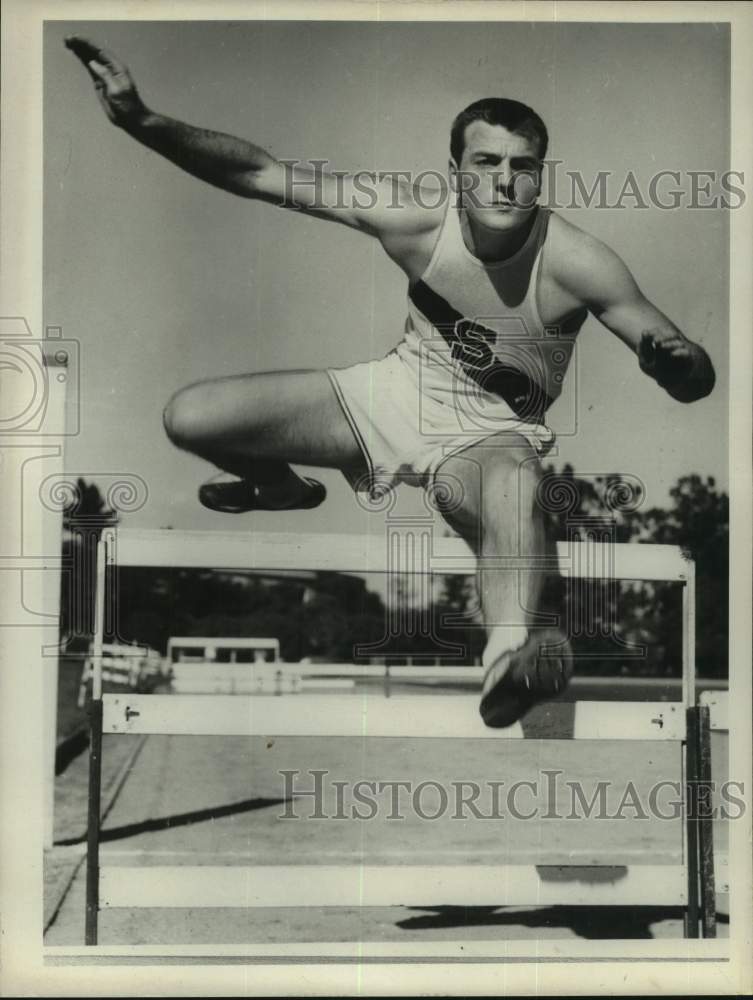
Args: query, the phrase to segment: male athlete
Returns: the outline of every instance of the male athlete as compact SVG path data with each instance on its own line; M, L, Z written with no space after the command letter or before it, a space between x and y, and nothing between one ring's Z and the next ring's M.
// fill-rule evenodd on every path
M536 702L561 692L570 677L572 656L566 637L556 629L530 628L541 586L541 572L493 569L494 557L522 556L533 561L546 553L542 512L536 498L540 460L555 440L545 421L547 409L559 394L576 335L589 312L637 354L639 366L676 400L688 403L706 396L714 386L714 370L705 350L685 337L642 293L624 263L608 246L537 204L548 137L544 123L532 109L515 101L494 98L476 102L459 114L451 129L449 173L453 197L440 204L406 180L376 180L367 199L354 178L282 163L251 142L178 122L146 108L125 66L111 53L75 35L65 43L86 66L108 118L135 139L199 179L240 196L290 208L351 227L375 238L408 278L408 315L403 340L385 358L337 370L260 373L213 379L188 386L169 400L164 417L167 434L177 446L211 462L223 472L199 488L203 505L224 512L312 508L325 499L322 485L297 475L288 463L340 468L356 489L374 489L401 481L434 489L446 521L469 543L479 559L479 589L487 636L481 715L488 726L505 727L520 719Z

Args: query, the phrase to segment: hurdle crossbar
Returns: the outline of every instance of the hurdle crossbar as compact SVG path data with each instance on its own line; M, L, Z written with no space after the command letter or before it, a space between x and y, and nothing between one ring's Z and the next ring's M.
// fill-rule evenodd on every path
M334 534L271 533L249 532L245 535L216 531L179 531L156 529L152 530L120 530L112 533L112 560L120 566L192 568L334 571L352 573L389 572L395 569L385 536ZM557 558L521 556L484 557L483 566L487 569L540 569L580 578L687 582L693 564L679 547L651 544L561 541L557 543ZM414 567L415 572L445 574L473 574L477 567L477 559L463 540L456 538L433 537L428 564Z
M235 695L143 695L124 693L103 696L103 732L113 734L216 735L228 736L477 739L508 740L525 736L520 723L503 730L487 728L478 713L478 696L457 695L450 700L442 695L383 697L378 695L334 694L324 699L303 694L290 699ZM680 704L661 702L583 702L575 704L573 738L587 740L682 741L685 737L685 716Z
M301 696L291 699L214 695L203 696L101 695L101 685L94 685L100 694L92 708L92 767L96 772L90 786L86 944L96 944L100 908L154 906L579 905L671 905L685 908L685 935L714 934L706 899L701 900L699 842L690 820L683 829L680 865L609 865L350 866L152 867L137 868L99 867L99 814L102 735L106 733L384 738L399 737L510 739L524 736L520 725L496 732L481 725L476 696L441 697ZM535 560L517 558L484 560L483 569L538 569L584 579L673 581L683 585L683 703L579 702L574 709L573 738L580 740L669 740L677 743L687 784L699 779L709 724L709 710L696 708L693 681L694 565L678 547L587 542L558 543L556 560ZM249 533L246 537L222 532L107 531L100 540L97 607L104 608L105 565L228 569L341 571L359 574L392 570L390 551L383 537ZM460 539L433 538L427 565L399 568L425 573L473 573L478 564ZM423 708L426 726L418 723Z

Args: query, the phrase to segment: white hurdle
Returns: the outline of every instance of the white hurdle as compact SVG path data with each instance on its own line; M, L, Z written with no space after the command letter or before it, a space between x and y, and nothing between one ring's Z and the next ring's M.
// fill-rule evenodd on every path
M124 693L105 696L92 706L92 758L87 870L86 944L96 944L99 910L112 907L214 907L442 905L667 905L685 908L685 935L713 934L713 924L702 919L699 849L696 833L678 819L678 865L568 865L420 866L307 865L232 867L194 866L133 868L99 867L99 779L102 733L348 737L355 738L520 739L524 734L520 725L503 730L486 729L480 717L476 695L401 697L384 698L376 694L302 695L290 700L238 695L135 695ZM683 702L577 702L574 740L670 741L677 746L678 765L688 781L696 780L703 728L694 703L694 564L678 549L670 546L575 542L558 544L556 565L541 566L568 576L591 579L673 581L683 586ZM390 572L390 561L385 539L353 536L156 531L112 531L101 538L101 566L298 569L356 572ZM472 554L459 539L437 539L422 572L468 574L477 568ZM516 569L531 563L515 558L493 561L496 568ZM104 607L105 573L101 574L100 607Z

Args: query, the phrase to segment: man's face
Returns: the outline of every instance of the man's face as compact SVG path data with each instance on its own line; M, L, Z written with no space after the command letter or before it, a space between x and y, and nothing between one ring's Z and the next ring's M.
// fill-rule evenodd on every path
M530 211L539 194L541 165L536 141L513 133L504 127L476 120L466 127L464 150L459 168L451 161L450 172L455 190L462 192L462 203L471 219L486 228L504 231L518 228L530 218Z

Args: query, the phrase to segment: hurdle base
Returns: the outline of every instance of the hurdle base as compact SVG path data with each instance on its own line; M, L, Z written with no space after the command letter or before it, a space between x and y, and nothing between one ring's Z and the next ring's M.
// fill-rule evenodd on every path
M565 865L378 866L273 865L267 866L190 866L102 867L100 874L100 907L105 908L199 908L453 906L615 906L686 906L687 887L683 865L591 866Z

